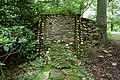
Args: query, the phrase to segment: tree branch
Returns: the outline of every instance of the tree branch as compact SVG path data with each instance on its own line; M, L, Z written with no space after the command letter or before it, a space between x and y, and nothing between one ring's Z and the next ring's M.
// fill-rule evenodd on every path
M7 52L7 56L5 55L3 55L7 57L3 60L3 64L5 62L8 57L12 54L14 54L21 50L22 46L21 44L20 49L15 52L13 52L14 50L18 48L19 45L16 46L16 47L12 49L8 54Z

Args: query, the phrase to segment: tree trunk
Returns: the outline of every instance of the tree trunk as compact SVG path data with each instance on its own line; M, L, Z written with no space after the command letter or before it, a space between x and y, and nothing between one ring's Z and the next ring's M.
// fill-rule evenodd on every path
M106 12L107 6L107 0L97 0L97 26L101 29L102 35L102 42L101 40L102 44L107 44L108 40L107 35L107 16Z
M112 12L111 23L111 31L113 31L114 24L113 23L113 14L114 16L113 11L113 0L112 3L112 9L111 14Z

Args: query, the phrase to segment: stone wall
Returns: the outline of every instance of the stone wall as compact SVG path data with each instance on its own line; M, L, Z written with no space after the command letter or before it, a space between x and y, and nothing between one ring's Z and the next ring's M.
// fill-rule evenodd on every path
M81 37L81 41L79 41L88 47L93 47L99 45L99 44L101 40L102 34L100 28L97 27L97 23L95 21L85 18L79 18L78 20L79 24L78 22L79 27L78 25L79 30L78 28L79 32L77 33L79 33L79 37Z
M53 16L45 16L44 21L45 24L43 32L44 34L44 39L48 38L49 39L52 41L60 41L68 43L76 41L75 40L75 35L76 37L75 32L75 17L74 16L66 15L55 15L57 16L53 15L55 16L51 15Z
M43 46L43 42L47 39L49 39L51 41L57 42L57 41L61 42L65 42L69 44L75 48L76 49L81 46L93 47L99 44L100 41L102 36L100 29L98 28L96 22L92 20L84 18L83 19L80 15L68 14L43 14L42 16L41 14L41 19L39 20L38 25L36 29L37 29L37 41L38 39L37 50L38 52L41 51L41 50Z

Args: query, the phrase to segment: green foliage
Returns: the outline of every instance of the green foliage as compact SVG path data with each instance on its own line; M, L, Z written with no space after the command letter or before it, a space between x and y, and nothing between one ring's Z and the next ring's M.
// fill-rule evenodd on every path
M107 30L110 31L111 31L111 24L113 24L113 31L120 31L120 25L119 27L120 24L120 20L119 22L120 18L120 14L119 10L120 8L120 4L119 0L113 0L109 2L108 1L107 8ZM88 15L88 18L96 20L97 4L95 3L98 1L94 0L89 0L92 1L91 6L90 5L89 10L84 13L88 13L89 14L85 14L83 15Z
M82 67L79 63L80 59L79 61L76 56L75 57L71 51L70 52L68 45L67 47L65 43L61 43L52 45L51 48L50 53L46 54L44 53L46 52L41 52L40 54L44 55L44 58L40 57L35 58L35 60L27 62L18 66L19 67L12 70L7 70L7 72L5 72L6 78L9 80L9 79L26 80L61 80L66 77L66 79L71 80L75 79L76 80L82 80L82 78L86 78L90 80L93 80L93 78L89 77L91 73L89 69L88 71L83 65ZM13 73L16 73L11 76L9 78L8 76ZM48 62L50 60L49 64ZM47 58L51 58L49 59Z
M48 80L50 71L46 71L48 72L45 72L38 74L36 78L33 80Z
M43 62L46 61L42 58L36 58L35 60L30 62L30 66L31 64L32 66L40 68L40 67L44 67L45 63Z
M23 26L13 26L15 27L7 28L1 27L0 32L1 30L0 34L1 33L0 39L1 45L2 43L1 48L3 47L3 49L7 52L13 48L18 45L18 43L22 45L23 46L21 50L20 51L21 54L26 54L26 56L28 52L32 50L33 51L35 51L34 48L35 50L34 46L36 43L36 42L33 37L36 35L32 32L32 31L28 29Z
M43 42L45 51L47 51L51 46L51 41L48 39L47 39Z
M20 38L19 41L21 44L22 42L22 46L23 46L20 52L21 54L28 55L26 56L30 58L30 55L33 54L35 54L35 44L37 44L37 41L35 40L34 39L35 34L30 30L26 28L23 30L23 33ZM27 53L31 53L31 54L30 54ZM32 59L32 56L31 57Z
M17 51L21 54L25 56L30 59L31 58L33 58L35 51L35 47L36 41L34 37L36 35L31 31L29 26L31 26L34 21L34 17L35 19L37 15L38 17L37 11L35 11L36 9L32 6L31 5L33 1L25 0L26 1L22 0L13 1L11 0L3 0L1 1L0 2L0 51L1 49L4 53L4 51L8 53L12 51L12 53ZM27 54L30 53L32 54ZM3 53L2 55L4 55Z
M66 13L70 12L78 14L79 13L82 15L88 8L92 8L92 10L95 11L96 9L96 1L94 0L53 0L49 2L41 1L34 2L34 0L1 0L0 3L0 50L5 52L8 53L17 46L19 45L19 47L15 50L12 52L17 51L18 51L19 54L17 55L23 55L28 59L32 59L34 58L36 59L26 64L22 64L18 67L21 69L17 70L16 71L16 76L12 76L12 80L13 79L18 80L30 80L34 79L36 80L40 80L40 77L44 75L44 72L52 70L53 68L57 68L61 70L62 68L64 69L68 69L68 72L67 70L63 70L63 76L59 76L62 78L65 78L63 77L67 76L68 80L81 80L83 77L88 78L90 79L88 80L93 80L93 79L89 77L89 76L91 72L86 72L86 68L85 68L82 66L78 65L79 60L77 59L76 55L72 55L74 54L70 51L70 47L69 46L65 46L66 44L64 43L56 45L56 43L52 45L50 40L48 39L45 40L47 41L44 41L45 50L47 50L51 49L49 54L46 55L46 52L42 52L39 54L44 56L44 58L35 58L36 57L35 51L35 47L34 45L38 42L35 40L35 36L36 36L31 29L31 27L36 20L38 20L41 13ZM108 6L108 27L109 31L110 31L111 23L111 21L114 25L114 31L120 31L120 24L119 19L120 21L119 8L120 10L119 4L119 0L114 0L113 3L114 1L113 9L114 15L111 14L112 8L111 3L113 2L111 1ZM15 72L12 70L5 73L8 75L6 76L10 76L6 78L9 80L11 79L11 76L10 75ZM109 32L108 35L113 38L118 38L120 37L119 35L115 35ZM53 80L58 79L58 77L48 76L51 78L48 80ZM82 60L85 57L84 54L80 53L77 54L79 55L81 59L82 56ZM94 18L92 19L96 19L95 18L94 14L93 16L89 16ZM93 10L92 6L93 7L95 8ZM1 62L0 65L3 65ZM81 50L81 49L79 51L83 52ZM80 47L83 48L83 46ZM43 80L43 78L41 79L42 80Z
M109 33L108 34L108 38L111 39L120 39L120 33L118 32L114 33L116 32L111 32Z
M38 8L39 12L46 13L67 13L69 11L73 13L77 13L78 15L78 13L83 14L88 8L89 7L91 6L92 0L88 1L89 0L64 0L56 1L58 0L54 1L48 1L50 2L44 1L38 1L35 3L33 3L33 5L37 10Z

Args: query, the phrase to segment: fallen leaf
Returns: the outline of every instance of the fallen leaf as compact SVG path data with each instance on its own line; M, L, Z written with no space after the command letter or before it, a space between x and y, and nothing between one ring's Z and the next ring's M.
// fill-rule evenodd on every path
M107 50L103 50L104 53L109 53L109 51Z
M111 54L107 54L108 57L111 57L113 55Z
M102 55L98 55L99 58L104 58L104 56Z

